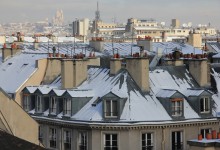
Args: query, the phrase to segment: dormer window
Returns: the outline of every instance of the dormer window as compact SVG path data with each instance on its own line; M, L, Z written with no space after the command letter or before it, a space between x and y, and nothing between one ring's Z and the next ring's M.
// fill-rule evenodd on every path
M56 112L57 108L57 106L56 108L57 104L56 97L51 97L50 100L50 114L56 114L57 110Z
M36 107L35 111L38 113L42 113L43 109L42 106L43 108L42 103L42 96L38 95L36 97Z
M172 111L172 116L182 116L183 110L183 99L181 98L173 98L171 101L172 109L171 107Z
M200 98L200 112L203 113L209 113L210 111L210 99L207 97L202 97L204 98Z
M117 118L118 116L118 115L117 100L105 100L105 117L113 118Z
M23 94L23 108L26 112L30 111L30 106L31 108L30 103L30 97L31 99L30 95L25 94L24 96Z
M71 99L67 98L66 97L63 101L63 115L66 116L70 116L71 114Z

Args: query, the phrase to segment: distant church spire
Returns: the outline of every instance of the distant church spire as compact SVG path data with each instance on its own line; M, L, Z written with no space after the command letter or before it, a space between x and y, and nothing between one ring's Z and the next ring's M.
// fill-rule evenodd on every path
M95 19L96 21L100 21L101 20L100 17L99 4L97 0L97 9L95 13Z

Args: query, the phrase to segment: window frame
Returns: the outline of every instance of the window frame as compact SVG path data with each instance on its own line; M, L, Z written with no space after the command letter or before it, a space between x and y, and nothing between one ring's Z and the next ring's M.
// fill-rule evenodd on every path
M43 100L42 102L43 96L41 95L36 95L36 101L35 112L38 113L42 113L43 111L43 102L42 104Z
M103 133L103 148L104 150L109 149L111 149L116 148L114 149L119 150L119 134L114 132L110 133L111 132L105 132L107 133ZM108 145L110 146L106 145L106 135L110 135L110 141L109 139L110 145ZM118 146L114 147L113 142L114 141L116 140L113 140L113 135L116 135L117 140L116 138L117 145Z
M78 144L79 150L88 150L88 132L86 131L79 131L78 136Z
M65 129L63 131L63 149L66 150L71 150L72 146L72 134L71 130ZM69 148L65 148L65 145L69 145Z
M211 101L210 97L204 96L206 97L202 97L199 99L200 109L200 113L205 114L206 113L210 113L210 111L211 107L210 109L211 104L210 106ZM201 103L203 104L203 109L201 104ZM207 104L206 102L207 99ZM200 101L204 101L202 102Z
M71 116L72 108L72 99L70 98L64 98L63 101L63 116Z
M171 100L171 115L174 117L178 117L183 115L183 102L184 104L183 98L174 98L172 99Z
M183 130L173 130L175 131L171 131L171 150L179 150L183 150L184 148L184 134L183 136L184 132ZM177 144L178 140L179 139L175 139L177 138L177 133L180 132L180 144L181 148L180 149L176 146L178 146L178 142ZM174 145L174 149L173 148L173 138L172 140L173 136L173 132L175 135L174 134L175 138L174 143L175 141Z
M41 125L39 125L39 127L38 131L39 129L38 134L38 138L41 143L43 143L43 126Z
M57 104L58 100L57 102L57 97L53 96L51 97L50 97L49 101L50 99L49 106L49 110L50 114L56 115L57 113Z
M155 150L155 133L153 132L142 132L141 135L141 150L147 150L145 149L150 150ZM147 135L150 135L152 137L150 139L151 143L152 144L148 145L148 139ZM145 139L143 139L143 135L145 135ZM142 144L145 143L144 145Z
M58 143L57 142L57 128L51 127L49 127L49 147L52 148L57 148L58 144L57 146ZM51 146L51 144L54 144L54 146Z
M30 111L31 107L31 96L28 94L23 94L23 108L26 112Z
M202 134L202 137L205 138L206 138L206 134L209 133L211 133L212 129L213 128L201 128L200 130L200 134ZM208 131L208 132L205 131L209 130ZM202 130L203 130L203 131L202 132Z
M105 118L118 118L118 101L113 99L108 99L104 101L105 109L104 110L104 114ZM116 105L116 107L114 111L114 106L112 105Z

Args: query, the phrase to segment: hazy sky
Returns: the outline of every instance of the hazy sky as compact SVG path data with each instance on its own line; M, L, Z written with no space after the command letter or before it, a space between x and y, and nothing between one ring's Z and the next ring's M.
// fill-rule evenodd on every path
M117 22L126 22L128 18L134 17L137 18L155 18L159 22L165 21L168 26L174 17L178 19L183 23L192 22L193 25L202 24L207 24L210 22L212 26L214 26L220 29L220 0L99 0L100 11L102 20L107 22L111 22L115 16ZM27 21L34 22L43 20L47 17L50 21L55 14L57 9L62 9L64 13L65 22L74 20L76 18L85 18L94 19L95 15L96 5L97 0L1 0L0 7L0 23L11 22L20 22Z

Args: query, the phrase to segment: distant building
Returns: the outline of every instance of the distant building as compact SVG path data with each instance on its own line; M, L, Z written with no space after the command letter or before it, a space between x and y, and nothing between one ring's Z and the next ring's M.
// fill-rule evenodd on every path
M171 23L172 28L180 28L181 27L180 22L178 19L172 19L172 25Z
M82 36L85 42L86 38L87 40L87 35L90 33L89 28L90 28L89 19L85 18L83 19L78 19L74 21L73 22L73 27L72 25L73 31L72 35L78 37Z
M56 14L53 18L52 20L52 24L55 26L62 26L64 22L64 18L63 11L61 10L57 10Z

